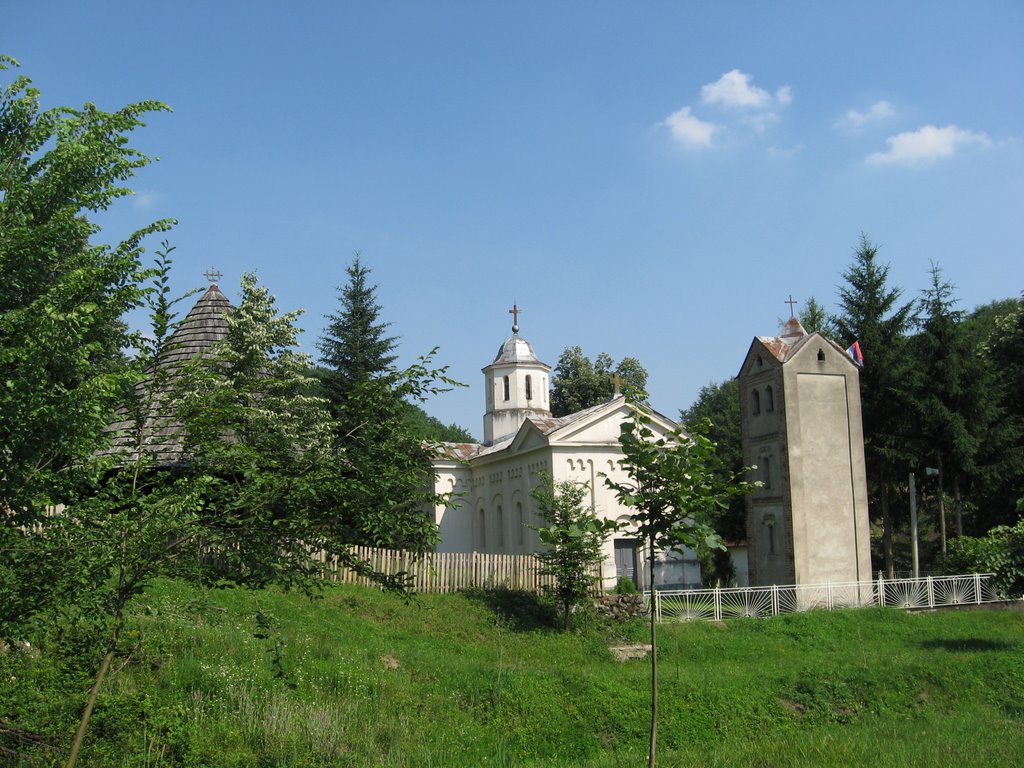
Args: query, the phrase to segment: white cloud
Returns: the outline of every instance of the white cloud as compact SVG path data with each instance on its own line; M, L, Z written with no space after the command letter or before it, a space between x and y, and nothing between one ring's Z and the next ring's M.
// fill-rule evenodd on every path
M962 129L954 125L939 128L931 124L914 131L901 133L887 139L888 149L884 152L876 152L867 156L866 162L875 165L891 164L912 167L920 167L941 159L953 156L961 147L975 145L987 148L992 145L991 139L984 133Z
M763 109L775 106L786 106L792 102L792 90L788 85L778 89L774 96L766 90L751 84L751 76L734 68L720 77L717 81L701 86L701 101L706 104L715 104L729 107Z
M661 123L668 128L673 138L681 144L689 148L707 148L712 146L712 138L718 127L710 122L703 121L693 115L690 107L685 106L670 115Z
M159 199L159 195L151 191L140 190L133 193L132 202L133 207L141 209L147 209L153 207Z
M774 158L789 159L800 153L804 149L804 145L802 142L791 147L786 148L773 146L768 148L768 156Z
M848 110L846 114L834 123L835 128L853 131L859 131L867 124L881 121L894 116L897 112L890 102L882 100L873 104L864 112L853 109Z

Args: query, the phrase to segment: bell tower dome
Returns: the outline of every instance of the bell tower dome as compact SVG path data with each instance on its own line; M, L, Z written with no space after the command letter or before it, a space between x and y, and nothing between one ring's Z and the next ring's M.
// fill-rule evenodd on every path
M529 342L519 336L518 314L521 310L515 304L510 312L514 319L512 328L513 334L501 345L493 362L482 369L485 377L486 409L484 419L484 443L489 444L515 433L530 414L544 419L551 417L548 388L551 368L536 357Z

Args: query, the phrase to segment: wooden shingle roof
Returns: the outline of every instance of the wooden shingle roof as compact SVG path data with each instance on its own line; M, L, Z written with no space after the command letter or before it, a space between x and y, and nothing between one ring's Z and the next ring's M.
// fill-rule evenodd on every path
M143 451L151 456L158 466L167 466L180 462L183 442L182 425L174 418L164 393L153 391L157 371L164 371L172 383L176 370L193 358L208 354L212 347L226 336L228 331L227 317L233 306L214 283L199 299L168 340L165 348L148 370L145 379L136 385L136 396L141 403L149 402L142 429L141 442ZM118 420L108 426L107 431L113 433L111 445L101 453L122 457L130 461L138 457L137 444L140 440L137 424L124 409L119 409ZM173 384L166 384L161 388L168 389Z

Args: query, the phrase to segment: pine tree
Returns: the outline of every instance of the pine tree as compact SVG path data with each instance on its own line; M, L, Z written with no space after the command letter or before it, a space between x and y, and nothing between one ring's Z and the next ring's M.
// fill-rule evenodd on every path
M999 418L999 408L995 395L992 370L988 361L978 354L964 323L964 313L955 309L954 285L943 279L940 267L933 263L931 270L931 286L922 292L920 331L912 340L918 374L914 402L919 426L920 458L923 463L936 465L940 470L940 492L953 491L957 536L963 533L960 500L962 488L978 475L977 459L983 440ZM947 537L945 510L942 506L941 528L943 551Z
M348 281L339 291L340 311L329 316L329 322L319 343L321 361L325 368L324 382L329 400L336 406L344 402L350 389L373 378L387 378L397 357L394 353L398 338L384 335L390 324L380 321L381 308L376 299L376 286L367 282L371 270L362 263L361 256L357 251L347 269Z
M332 315L320 343L323 386L335 419L335 438L344 457L336 486L331 492L339 505L339 513L352 522L351 543L423 551L436 541L436 525L423 511L436 501L432 491L430 454L405 419L408 405L404 400L422 400L426 390L437 391L434 382L448 383L443 371L428 371L431 355L404 372L394 367L397 338L385 335L389 324L380 320L381 307L376 300L376 286L368 284L369 271L357 253L347 270L348 282L339 292L340 311Z
M889 266L878 262L878 249L863 233L853 262L844 275L847 284L839 288L841 312L832 319L839 340L845 346L858 340L866 360L860 374L860 382L866 464L871 502L876 511L880 508L883 526L883 543L886 571L893 573L892 528L890 498L894 483L908 471L913 459L910 439L914 366L907 352L907 334L915 320L913 302L900 303L902 289L888 286Z

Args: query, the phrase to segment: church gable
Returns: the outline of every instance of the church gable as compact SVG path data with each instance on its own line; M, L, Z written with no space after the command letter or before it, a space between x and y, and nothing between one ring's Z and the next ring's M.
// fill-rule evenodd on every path
M819 366L830 371L853 369L857 369L856 365L845 350L836 343L819 332L815 332L800 340L799 345L794 348L786 362L787 365L791 363L802 370L812 369Z
M785 355L784 344L777 338L762 337L758 336L753 340L738 374L739 378L752 376L768 372L780 364Z
M520 428L518 432L507 449L505 453L520 453L546 447L548 446L548 441L544 434L528 419Z

